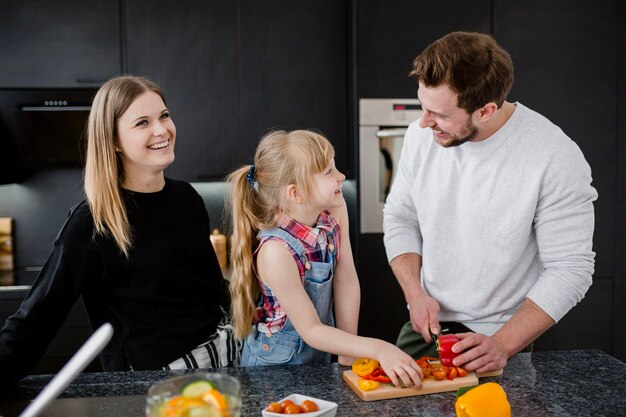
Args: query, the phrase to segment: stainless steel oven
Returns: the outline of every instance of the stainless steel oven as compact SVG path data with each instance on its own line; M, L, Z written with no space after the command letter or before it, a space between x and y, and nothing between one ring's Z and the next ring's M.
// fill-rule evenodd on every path
M383 216L382 212L384 203L396 173L405 132L409 124L420 117L422 113L421 106L417 99L360 99L359 158L360 171L359 180L360 202L360 233L382 233Z

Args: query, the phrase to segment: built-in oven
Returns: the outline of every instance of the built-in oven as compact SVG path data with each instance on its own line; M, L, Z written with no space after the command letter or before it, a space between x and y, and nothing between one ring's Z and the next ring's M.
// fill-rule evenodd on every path
M86 127L92 101L96 92L95 88L0 88L0 144L3 149L14 149L14 164L17 169L36 169L81 167L86 143Z
M422 114L421 105L417 99L360 99L359 106L360 112L359 121L359 157L360 173L359 177L360 209L360 233L382 233L383 217L382 210L387 196L396 174L400 155L406 130L409 124L419 118Z

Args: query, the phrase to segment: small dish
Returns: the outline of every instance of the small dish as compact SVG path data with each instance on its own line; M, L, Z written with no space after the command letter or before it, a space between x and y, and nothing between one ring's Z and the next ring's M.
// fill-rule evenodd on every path
M290 400L299 406L303 401L308 400L315 402L319 408L317 412L304 413L300 414L304 417L335 417L337 410L337 403L327 401L312 397L299 394L292 394L278 401L280 403L286 400ZM263 417L283 417L288 414L285 414L270 412L265 409L262 412Z

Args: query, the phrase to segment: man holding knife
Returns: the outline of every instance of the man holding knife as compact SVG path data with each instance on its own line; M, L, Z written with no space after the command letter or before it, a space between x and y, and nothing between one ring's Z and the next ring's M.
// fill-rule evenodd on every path
M451 349L459 355L453 363L470 371L486 372L503 368L511 356L528 346L583 298L592 281L595 254L592 250L594 219L593 201L597 198L589 166L577 145L549 120L521 104L505 101L514 79L510 55L487 34L454 32L432 43L415 59L412 73L419 83L418 95L424 111L423 116L407 129L397 175L384 209L384 238L388 259L407 301L411 320L401 330L397 344L414 358L433 350L432 337L445 326L461 340Z

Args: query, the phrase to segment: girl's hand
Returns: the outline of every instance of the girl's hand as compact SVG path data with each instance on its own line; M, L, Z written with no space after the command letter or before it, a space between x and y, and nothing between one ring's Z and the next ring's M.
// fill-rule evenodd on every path
M421 369L414 359L394 345L387 343L377 359L385 372L390 378L395 386L414 387L421 387L423 374Z

